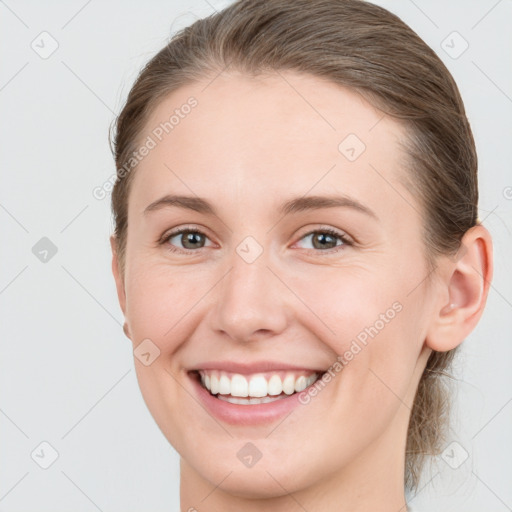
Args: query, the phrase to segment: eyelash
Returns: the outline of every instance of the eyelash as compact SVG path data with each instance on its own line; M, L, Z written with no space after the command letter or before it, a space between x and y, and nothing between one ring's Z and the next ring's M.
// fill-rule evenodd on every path
M330 228L324 228L311 231L303 235L300 240L308 236L320 233L327 234L340 239L343 243L339 246L325 250L309 249L307 250L317 253L329 255L335 253L337 253L342 250L344 246L350 246L354 245L352 241L348 239L348 237L342 233ZM199 230L188 228L181 228L181 229L165 234L159 242L160 245L168 244L167 250L174 253L180 253L186 255L192 255L199 250L185 249L180 249L166 243L172 238L183 233L191 233L203 235L208 238L206 234ZM203 247L198 249L203 249Z

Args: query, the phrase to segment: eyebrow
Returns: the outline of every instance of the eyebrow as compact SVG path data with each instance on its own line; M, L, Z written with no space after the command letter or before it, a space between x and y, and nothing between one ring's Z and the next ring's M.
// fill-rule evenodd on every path
M327 208L341 207L350 208L365 214L373 218L378 221L377 215L369 208L351 197L344 195L339 195L335 196L307 196L294 198L285 202L280 206L279 212L284 215L292 213ZM159 210L164 208L175 207L191 210L208 215L218 216L215 208L208 200L195 196L173 195L166 195L148 205L144 211L144 215L150 212Z

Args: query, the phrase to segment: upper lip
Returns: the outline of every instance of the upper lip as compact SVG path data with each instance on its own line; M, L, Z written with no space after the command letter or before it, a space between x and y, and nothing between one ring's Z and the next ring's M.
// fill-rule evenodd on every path
M274 361L262 361L250 363L246 363L231 361L209 361L199 364L190 370L192 371L205 370L220 370L228 372L243 374L249 374L285 370L295 371L302 370L313 371L318 373L322 373L326 370L306 366L292 365L291 364Z

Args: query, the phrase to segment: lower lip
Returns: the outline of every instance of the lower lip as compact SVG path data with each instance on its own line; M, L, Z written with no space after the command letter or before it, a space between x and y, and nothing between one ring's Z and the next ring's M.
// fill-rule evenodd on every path
M212 415L225 422L234 425L254 425L268 423L275 421L290 413L295 408L302 404L299 400L300 393L295 393L284 398L269 403L244 405L240 404L235 404L221 400L210 394L208 390L201 385L198 373L193 372L188 374L192 382L196 392L201 402Z

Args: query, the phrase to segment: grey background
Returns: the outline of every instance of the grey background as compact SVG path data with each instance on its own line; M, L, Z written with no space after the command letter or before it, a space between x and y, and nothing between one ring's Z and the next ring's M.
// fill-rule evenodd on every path
M0 271L1 350L0 362L0 422L2 445L0 469L0 511L179 511L178 456L160 432L146 408L137 385L130 342L123 336L121 315L110 270L109 234L112 228L108 199L96 200L91 192L110 178L115 169L107 143L107 130L142 65L164 45L171 32L230 3L210 0L134 2L108 1L32 2L0 1L1 66L0 71L1 158L0 219L3 244ZM512 35L512 4L510 0L453 1L399 0L375 2L397 13L442 57L459 85L476 138L480 167L480 217L494 238L495 275L483 319L463 344L463 353L456 366L456 419L452 428L453 443L443 456L434 460L418 494L411 503L420 510L505 512L512 509L512 342L512 285L510 269L512 190ZM59 456L46 470L40 466L51 464L53 449Z

